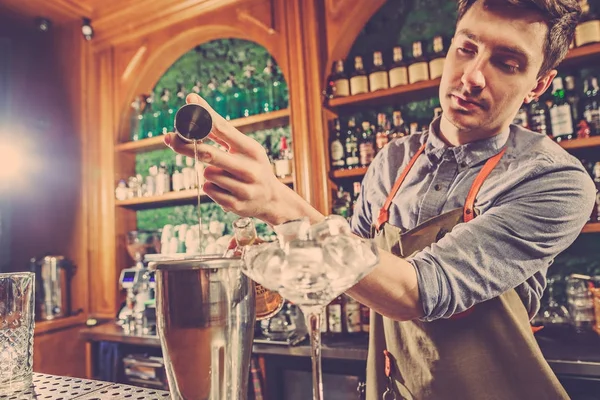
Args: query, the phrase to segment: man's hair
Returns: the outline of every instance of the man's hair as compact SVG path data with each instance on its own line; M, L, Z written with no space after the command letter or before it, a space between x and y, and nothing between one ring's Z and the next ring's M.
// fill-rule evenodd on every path
M577 0L458 0L458 22L462 19L471 6L478 1L483 1L485 6L491 9L502 11L510 8L514 9L534 11L541 15L545 21L548 27L548 31L544 45L544 59L540 70L537 76L541 76L555 68L565 57L573 40L575 30L581 14L581 9Z

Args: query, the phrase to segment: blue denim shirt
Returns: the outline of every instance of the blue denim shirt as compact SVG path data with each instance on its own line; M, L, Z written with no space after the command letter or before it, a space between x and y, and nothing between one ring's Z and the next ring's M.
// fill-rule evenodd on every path
M368 238L373 224L393 185L421 144L427 142L425 152L417 160L394 199L390 209L390 223L406 231L433 217L463 206L472 183L487 159L496 154L506 145L507 151L481 188L475 203L476 218L468 223L461 223L436 243L407 259L416 268L425 321L449 317L483 301L496 297L510 289L515 288L532 318L539 311L541 297L546 284L546 273L556 256L572 244L589 218L596 196L595 184L579 161L546 136L511 124L510 130L487 139L454 147L447 146L438 136L439 118L431 123L429 130L393 141L377 155L366 173L351 223L353 232Z

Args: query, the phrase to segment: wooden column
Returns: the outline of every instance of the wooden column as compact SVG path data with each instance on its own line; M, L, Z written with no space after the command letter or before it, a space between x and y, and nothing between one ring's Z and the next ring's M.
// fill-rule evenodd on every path
M327 139L323 129L324 123L321 104L324 44L324 22L321 0L285 0L284 3L287 26L287 35L289 67L289 79L291 122L294 138L294 156L297 181L297 191L316 208L323 213L329 213L327 201L326 150Z

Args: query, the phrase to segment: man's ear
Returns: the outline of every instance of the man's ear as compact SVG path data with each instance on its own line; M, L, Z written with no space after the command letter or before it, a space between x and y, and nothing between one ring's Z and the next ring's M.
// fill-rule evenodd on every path
M557 70L553 69L542 76L538 78L536 86L525 96L524 102L528 104L535 99L540 97L549 87L557 74Z

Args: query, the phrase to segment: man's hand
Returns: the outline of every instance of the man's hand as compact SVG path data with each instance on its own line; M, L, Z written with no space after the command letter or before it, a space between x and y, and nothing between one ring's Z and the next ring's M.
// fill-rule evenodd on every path
M197 143L198 160L207 164L204 175L206 181L203 187L204 192L225 210L244 217L256 217L272 225L276 225L303 216L308 216L313 220L322 216L275 176L266 152L258 142L242 133L221 116L214 111L206 101L196 94L189 94L185 102L199 104L209 111L213 120L213 129L207 137L223 147L221 148L203 143ZM194 157L194 145L183 142L176 133L168 133L165 137L165 143L175 151L186 156Z

